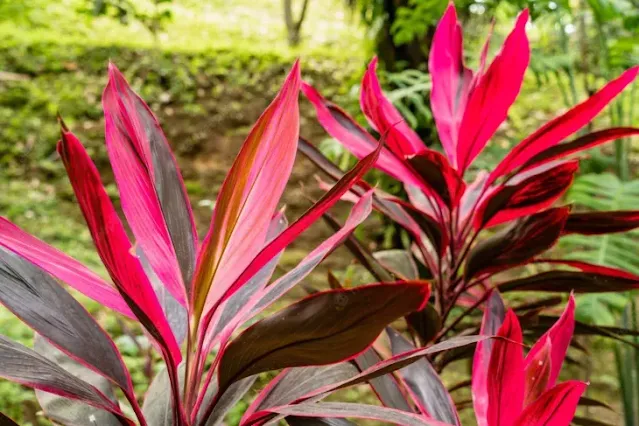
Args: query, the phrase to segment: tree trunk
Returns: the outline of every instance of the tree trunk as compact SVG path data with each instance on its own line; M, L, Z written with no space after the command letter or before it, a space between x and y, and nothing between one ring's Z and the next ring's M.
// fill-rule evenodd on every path
M287 32L289 46L293 47L299 45L301 38L301 28L305 18L309 0L303 0L303 2L299 18L295 21L293 10L293 0L283 0L284 16Z

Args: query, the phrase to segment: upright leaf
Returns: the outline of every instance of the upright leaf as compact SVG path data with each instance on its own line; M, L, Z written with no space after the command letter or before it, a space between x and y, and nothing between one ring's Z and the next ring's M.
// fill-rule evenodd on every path
M458 170L463 173L485 146L488 141L506 118L509 109L519 93L530 58L530 50L525 28L528 21L529 14L526 10L519 15L513 30L506 39L502 48L484 74L479 79L469 95L459 133L459 139L457 149L457 160Z
M387 143L390 150L401 159L407 156L419 153L425 151L426 147L417 134L414 132L388 99L383 94L376 74L377 58L374 58L370 63L362 81L360 97L360 102L361 108L372 127L380 134L387 134Z
M432 86L430 100L437 128L438 134L445 152L453 167L457 167L457 149L459 133L468 98L473 72L464 65L463 52L463 40L462 29L458 21L454 4L450 3L444 15L439 22L434 34L429 56L429 71L432 77Z
M280 92L258 120L251 131L226 178L218 196L210 230L205 239L198 258L194 287L193 302L195 321L199 321L205 307L219 303L229 288L251 261L261 251L261 242L265 241L270 222L291 172L296 153L299 130L298 96L300 84L300 72L299 63L295 63Z
M68 175L99 254L117 288L137 318L162 347L171 363L177 365L181 359L180 349L160 306L154 291L138 259L133 256L132 247L121 222L101 182L98 171L78 139L71 132L63 131L62 138L58 145L58 149L67 170Z
M111 380L129 394L133 394L131 379L116 347L112 340L82 306L54 280L31 263L4 249L0 249L0 302L29 326L56 346L91 369Z
M557 426L569 426L574 416L580 397L585 391L587 386L585 383L576 381L567 381L556 386L542 395L532 404L528 406L513 424L516 426L544 426L548 425Z
M501 338L494 342L487 374L488 403L487 412L488 426L512 426L523 407L524 397L524 361L522 344L523 340L521 329L517 318L513 311L509 310L506 314L504 321L497 334Z
M443 155L435 151L427 151L407 158L412 167L421 178L429 189L450 209L456 208L464 192L466 186L462 178L457 172L449 163Z
M137 242L145 253L151 266L161 281L181 305L186 305L186 293L190 293L190 285L195 265L195 255L198 240L190 204L178 166L167 141L157 120L146 104L131 88L124 77L113 64L109 64L109 81L104 91L102 100L105 116L105 134L107 150L119 190L123 209Z
M527 406L533 402L549 388L549 383L552 372L553 363L552 360L552 342L550 338L546 336L539 339L535 346L541 347L534 352L529 353L526 359L525 376L525 395L524 406Z
M488 389L487 386L489 364L494 342L491 340L485 340L477 343L473 360L472 369L472 389L473 405L477 421L479 426L487 426ZM496 335L504 320L506 309L500 294L497 290L493 290L486 302L480 330L480 335L491 336Z

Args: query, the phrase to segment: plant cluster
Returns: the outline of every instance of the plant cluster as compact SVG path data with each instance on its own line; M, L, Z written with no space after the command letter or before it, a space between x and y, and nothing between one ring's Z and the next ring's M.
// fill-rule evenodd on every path
M200 240L180 171L157 119L113 64L109 66L109 80L103 94L106 148L119 192L124 222L105 190L98 171L80 141L62 121L58 151L97 250L111 280L105 280L85 266L0 217L0 302L37 333L33 350L0 336L0 376L35 389L45 415L61 425L209 426L221 424L229 411L253 386L260 373L282 370L262 389L242 417L240 425L274 424L283 419L291 425L350 425L348 418L366 418L399 425L460 425L457 409L437 373L450 361L474 353L471 384L476 416L481 426L567 425L571 422L586 384L576 381L555 384L575 330L573 297L560 318L541 317L540 309L562 303L554 297L516 308L522 317L505 308L499 291L617 291L636 288L639 278L623 271L575 261L538 258L564 234L618 232L638 226L637 212L574 213L567 207L550 207L570 185L578 163L564 156L612 139L638 133L638 129L613 127L560 145L560 141L582 127L636 76L637 69L630 70L579 106L541 128L525 140L491 173L482 173L468 186L462 176L504 119L519 90L529 55L525 29L527 13L522 13L500 53L487 68L485 48L476 74L463 66L461 30L451 5L436 32L430 62L433 85L431 103L445 154L426 148L383 95L372 63L363 81L362 106L373 127L382 134L380 143L343 112L302 81L299 63L294 64L280 91L252 128L218 194L209 230ZM137 395L129 372L114 341L60 283L62 282L139 325L163 359L164 368L155 376L145 396ZM345 240L381 282L346 289L332 279L333 290L317 292L270 315L260 316ZM290 225L278 207L299 147L336 179L325 195ZM414 252L380 258L370 254L349 236L375 207L406 228L414 238ZM361 159L345 175L299 137L299 90L315 104L322 125ZM323 216L335 225L327 210L344 197L356 202L346 222L290 271L270 282L281 253L304 231ZM375 166L404 183L411 202L386 196L362 181L364 174ZM384 406L324 401L332 392L368 382ZM522 278L493 282L495 274L530 263L569 267L575 270L555 269ZM413 334L413 343L388 325L405 317ZM482 230L505 223L512 225L484 239L478 238ZM484 310L482 322L464 321L481 306ZM535 337L536 342L524 358L524 338ZM524 336L520 323L540 325Z

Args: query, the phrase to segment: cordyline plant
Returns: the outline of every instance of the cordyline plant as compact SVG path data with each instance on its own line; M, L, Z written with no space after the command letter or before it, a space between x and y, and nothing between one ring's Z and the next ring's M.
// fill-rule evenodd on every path
M544 255L563 236L571 234L596 235L626 231L639 227L639 211L575 212L568 206L554 206L569 187L578 169L579 160L571 155L613 140L639 134L639 129L627 127L607 128L564 141L587 124L636 78L639 67L629 69L585 101L547 123L520 142L491 170L480 171L471 183L464 180L467 171L504 121L520 90L531 53L525 30L528 11L520 14L512 31L491 63L487 64L488 40L482 51L475 73L464 65L461 28L452 3L436 28L429 60L432 85L430 101L443 152L428 148L405 122L381 90L376 74L376 60L372 61L363 78L360 101L362 110L372 128L388 136L375 167L404 184L409 200L404 201L376 189L373 198L375 208L407 230L413 241L411 253L392 258L384 254L379 256L380 265L354 240L349 246L379 280L388 279L388 271L396 277L432 277L434 302L419 314L412 315L409 320L424 344L443 339L485 302L493 287L502 291L538 291L568 293L628 291L639 287L639 277L625 271L594 264ZM376 140L342 109L324 98L309 84L303 82L302 91L315 108L318 119L328 133L360 159L376 148ZM343 174L309 142L301 140L299 149L331 177L338 180ZM355 201L371 187L361 181L344 198ZM540 305L526 306L530 310L558 304L562 298L553 296ZM520 275L532 266L540 273ZM330 188L330 184L321 181L321 187Z
M437 424L409 412L344 403L315 404L332 391L373 379L439 351L482 341L484 337L470 336L404 354L382 363L377 358L359 370L351 360L373 353L369 347L388 323L424 307L430 295L430 285L422 281L405 281L316 293L240 330L243 326L308 275L372 210L372 192L364 193L352 210L345 226L313 250L298 266L267 286L281 252L344 195L376 161L383 144L363 159L301 217L288 226L277 206L292 168L297 148L299 127L298 96L301 83L299 65L295 63L279 94L254 125L220 190L209 231L201 242L196 233L193 216L178 166L155 116L112 64L109 68L109 81L103 95L106 144L123 210L133 243L102 184L99 173L76 136L63 123L58 150L99 255L111 279L109 283L83 265L27 233L5 219L0 219L0 302L38 333L32 350L0 336L0 376L35 389L45 415L62 425L218 425L237 401L251 388L260 372L286 369L261 393L241 424L263 424L277 416L287 416L291 424L313 424L313 417L368 417L399 424ZM55 278L119 314L138 322L163 358L166 367L154 379L145 396L135 394L131 377L113 340Z

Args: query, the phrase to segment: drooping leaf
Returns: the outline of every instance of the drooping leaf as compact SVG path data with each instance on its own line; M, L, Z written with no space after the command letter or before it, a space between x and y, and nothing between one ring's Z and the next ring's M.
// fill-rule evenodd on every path
M463 173L485 146L487 142L506 118L509 109L519 93L530 57L530 49L525 30L529 15L528 11L524 10L518 17L514 28L505 41L502 48L486 71L478 80L470 92L461 124L457 149L457 160L458 170Z
M376 74L377 58L374 58L370 63L362 81L360 97L360 106L370 125L380 134L387 134L387 140L388 148L397 156L402 159L407 156L419 153L427 149L419 137L402 117L390 101L383 94Z
M69 399L36 389L35 394L45 416L58 424L69 426L85 426L89 424L103 426L120 426L121 422L116 416L109 412L94 407L76 400ZM75 361L57 349L40 336L35 335L34 350L83 381L93 386L105 395L115 406L117 402L112 383L107 379Z
M414 400L422 412L430 418L452 425L461 425L453 402L451 397L436 371L426 358L422 358L409 366L405 367L398 372L403 381L405 382ZM414 350L416 348L411 344L396 331L391 328L387 328L387 333L390 339L392 352L395 355Z
M224 390L233 382L257 373L287 367L328 364L350 359L370 346L386 324L414 310L420 309L428 299L430 287L422 282L382 284L340 291L332 291L315 294L253 325L231 342L221 356L219 374L220 389ZM341 321L335 321L335 315L342 316ZM324 351L325 347L331 347L331 351Z
M127 304L117 290L79 262L32 236L4 218L0 217L0 245L26 259L90 298L113 310L131 318L135 317Z
M491 194L484 198L476 212L474 225L476 229L497 225L517 218L535 213L551 205L569 188L578 169L578 161L565 161L557 164L551 163L541 166L529 174L522 174L496 189Z
M457 167L457 150L459 130L464 114L473 75L473 72L464 65L462 28L457 19L455 7L451 2L438 24L434 34L429 56L429 71L432 76L432 86L430 98L431 105L439 137L445 152L453 167Z
M262 244L266 239L270 222L290 175L296 154L299 129L298 95L300 84L300 69L297 61L286 79L279 93L255 124L226 177L218 196L210 230L205 239L198 257L194 284L193 303L194 319L199 321L204 311L220 304L234 282L262 249ZM244 280L243 284L262 268L270 259L280 252L281 247Z
M181 359L180 349L163 312L153 289L138 259L132 255L132 247L122 224L101 182L99 173L80 142L72 133L63 130L62 139L58 145L58 151L64 163L75 193L99 254L117 288L137 318L160 345L172 364L177 365Z
M586 100L562 115L548 122L517 145L499 164L491 173L486 184L490 184L500 177L520 166L543 151L557 144L587 124L605 107L628 85L635 79L639 68L635 67L624 72L621 76L605 85L602 89Z
M545 335L541 337L538 341L531 349L526 358L526 368L527 374L529 369L538 369L537 365L539 360L537 354L542 351L546 350L546 340L549 339L550 357L550 372L547 381L547 386L544 390L550 389L555 385L572 339L575 326L574 312L575 310L575 301L573 296L571 295L565 310L560 318ZM546 358L542 357L542 360Z
M198 241L193 215L183 181L175 158L156 118L141 98L133 91L120 71L111 63L109 67L109 81L103 93L102 101L105 117L105 132L106 146L120 194L122 208L135 238L158 277L179 303L185 306L195 265L195 256Z
M569 207L551 209L520 219L509 227L478 243L470 252L467 259L464 274L467 280L480 275L505 269L522 263L547 250L552 247L560 236L569 213Z
M10 310L30 327L62 350L93 370L112 381L130 395L134 394L129 374L113 341L91 316L71 295L49 276L31 263L0 247L0 302Z
M68 398L84 402L92 406L112 413L127 424L134 425L131 421L125 418L117 405L93 386L85 382L63 369L55 363L40 355L32 350L14 342L0 335L0 377L16 382L20 384Z
M302 92L313 105L317 114L318 121L330 135L342 144L355 156L360 159L374 151L377 146L377 141L349 115L341 108L323 98L318 91L307 83L303 82L301 88ZM387 148L383 148L377 161L375 167L396 179L407 184L419 185L419 180L401 159ZM308 157L317 157L315 151L309 143L300 141L299 149Z
M639 227L639 211L607 211L605 212L571 213L568 217L564 230L564 234L576 233L586 235L596 235L630 231Z
M539 291L569 293L573 291L577 293L590 293L627 291L639 288L639 279L635 276L629 275L625 276L614 273L608 268L600 267L597 272L593 271L588 272L559 270L544 272L535 275L504 282L497 285L501 292L514 291Z
M488 426L512 426L523 407L525 383L524 371L523 342L522 332L517 318L513 311L509 310L506 315L503 323L498 331L497 336L504 338L496 340L493 344L487 375L488 403L487 412Z
M569 426L573 418L580 398L587 386L585 383L576 381L568 381L558 385L547 391L542 395L532 404L525 409L513 424L516 426L543 426L547 425L560 426Z
M479 426L487 426L488 402L488 370L494 341L490 340L485 340L477 343L474 355L472 367L472 395L476 418ZM504 320L506 311L502 297L496 289L492 291L485 304L480 333L482 335L496 335Z

